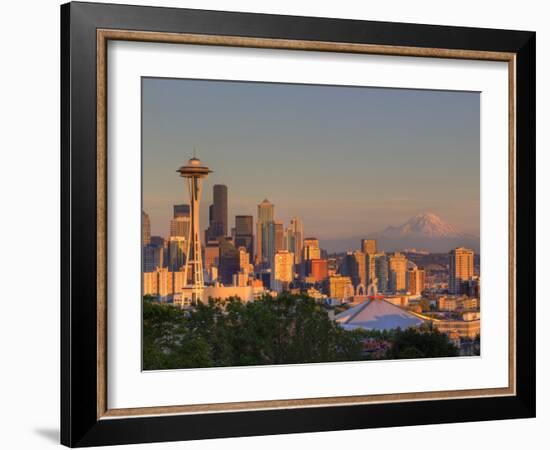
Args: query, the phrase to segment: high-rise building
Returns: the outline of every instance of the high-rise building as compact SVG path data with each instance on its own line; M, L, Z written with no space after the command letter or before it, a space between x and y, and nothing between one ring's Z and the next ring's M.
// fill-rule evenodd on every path
M148 214L144 212L142 212L142 246L146 246L150 243L151 233L151 228L150 219Z
M143 272L152 272L158 269L163 267L164 248L154 245L150 244L143 247Z
M179 168L178 171L181 177L185 178L188 188L190 200L190 207L191 217L189 237L187 247L184 274L185 285L182 294L183 300L182 304L188 302L203 301L202 297L204 288L204 275L202 261L202 250L200 232L200 202L202 191L202 182L212 171L207 167L202 165L201 161L194 157L189 160L187 165ZM190 283L187 282L190 277Z
M209 220L208 223L210 229L212 227L214 212L213 214L214 209L214 205L212 204L210 204L208 208L208 216Z
M161 236L151 236L150 239L150 244L156 246L161 247L165 247L165 239Z
M303 240L303 244L301 262L301 268L300 270L302 278L306 276L310 273L310 268L309 261L315 259L321 259L321 251L319 247L319 242L317 238L311 237Z
M470 297L475 297L479 299L480 293L480 279L478 276L474 276L473 278L468 281L468 291L467 295Z
M299 264L301 263L303 244L303 224L301 220L296 217L291 218L289 227L286 230L286 247L290 252L294 253L295 264Z
M250 255L247 250L246 248L241 246L242 247L238 247L239 255L239 263L240 271L246 274L251 273Z
M328 283L329 287L328 291L331 298L335 298L342 299L347 298L353 296L354 292L352 282L350 277L346 276L339 275L329 276L329 281Z
M467 293L468 287L468 282L474 275L474 254L473 250L461 247L459 247L450 251L449 256L449 293L458 295Z
M188 239L191 225L191 220L189 216L179 216L170 220L170 237L182 237Z
M356 287L361 283L366 290L367 284L367 279L365 265L366 261L364 252L356 251L354 252L348 252L344 257L342 261L341 270L341 274L349 276L351 278L353 286Z
M224 239L220 239L219 244L220 253L219 260L219 264L218 277L221 282L222 283L227 286L231 285L233 281L233 275L238 273L240 270L240 255L239 251L230 240Z
M168 253L169 257L168 266L171 271L179 271L185 267L187 247L187 240L183 237L177 236L173 236L169 238Z
M377 241L374 239L361 239L361 247L362 251L365 255L365 261L366 283L371 285L376 277L375 258L374 256L377 252Z
M274 247L274 233L273 235L274 228L271 224L274 220L274 205L265 198L258 206L257 232L256 239L256 243L257 247L256 256L258 262L270 261L270 258L269 249Z
M273 255L277 252L285 249L284 240L284 227L282 222L278 221L274 221L273 223L274 231L273 229L274 238L274 242Z
M228 199L227 186L219 184L213 186L213 202L209 209L209 226L205 233L207 240L214 240L228 235Z
M303 240L303 254L302 260L321 259L321 253L319 245L319 242L317 238L310 237Z
M361 242L361 249L363 253L368 254L373 254L377 253L377 241L374 239L362 239Z
M396 293L400 291L404 291L406 287L407 258L402 254L396 251L393 255L389 256L388 260L389 278L389 291Z
M365 265L366 279L368 284L371 284L376 278L376 274L375 255L378 253L366 253L365 256Z
M375 270L375 277L371 280L369 284L373 283L376 279L376 287L379 292L386 292L388 289L388 261L385 252L380 252L370 256L374 262Z
M215 237L226 236L228 235L228 190L226 185L217 184L213 186L213 224L216 235Z
M212 267L219 267L220 248L220 244L218 240L208 241L205 246L204 265L205 271L210 272Z
M423 268L410 268L407 272L407 290L410 294L415 295L420 295L424 289L425 279L425 272Z
M253 216L247 215L236 215L235 218L235 247L245 247L251 258L253 258L254 252L253 224Z
M327 264L328 274L329 276L336 275L338 272L338 260L335 258L327 258Z
M176 205L173 205L173 218L175 219L181 217L190 217L191 213L189 204L180 204Z
M308 277L315 282L322 282L328 278L328 261L325 259L312 259L308 261L309 268Z
M279 292L288 289L288 285L292 282L294 273L293 269L294 265L294 255L286 250L280 250L275 253L273 260L273 267L271 273L271 289L275 290Z

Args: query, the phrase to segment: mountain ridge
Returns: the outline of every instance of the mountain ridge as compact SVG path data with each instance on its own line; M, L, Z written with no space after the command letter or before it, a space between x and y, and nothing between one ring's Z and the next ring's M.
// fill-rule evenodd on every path
M447 252L453 248L462 246L472 248L475 252L479 253L479 237L474 235L461 232L458 228L447 222L437 215L431 212L423 212L416 214L400 225L395 226L391 225L380 231L363 236L343 239L323 240L321 246L330 252L347 251L359 248L361 239L376 239L379 250L390 251L403 250L409 248L413 248L425 250L432 252Z

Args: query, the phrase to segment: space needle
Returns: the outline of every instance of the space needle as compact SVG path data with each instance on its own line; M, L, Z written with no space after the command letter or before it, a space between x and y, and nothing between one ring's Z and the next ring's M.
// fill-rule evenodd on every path
M190 200L190 210L191 218L187 245L186 260L184 272L184 283L183 294L195 304L198 301L202 301L202 297L204 288L204 282L199 218L200 206L200 202L202 191L202 181L212 172L209 168L202 164L200 160L194 156L189 160L187 165L181 167L177 170L181 177L185 178L188 185ZM189 270L192 271L189 278Z

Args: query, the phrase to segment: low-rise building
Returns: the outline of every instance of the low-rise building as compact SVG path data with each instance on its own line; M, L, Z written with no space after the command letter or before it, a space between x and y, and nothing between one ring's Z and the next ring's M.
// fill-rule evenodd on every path
M436 329L445 334L450 335L453 333L457 333L460 338L464 338L473 339L480 334L480 319L476 320L472 320L468 321L462 320L444 320L434 321L433 324Z

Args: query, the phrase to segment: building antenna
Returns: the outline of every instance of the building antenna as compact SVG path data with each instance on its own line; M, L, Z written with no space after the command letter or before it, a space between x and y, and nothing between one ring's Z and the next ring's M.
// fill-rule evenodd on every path
M197 146L193 145L193 158L197 159L196 158L196 147Z

